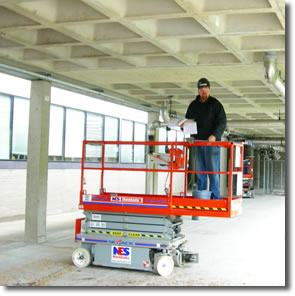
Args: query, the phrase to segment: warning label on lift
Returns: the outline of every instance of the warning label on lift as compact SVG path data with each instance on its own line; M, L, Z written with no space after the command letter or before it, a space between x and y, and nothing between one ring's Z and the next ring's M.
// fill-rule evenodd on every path
M106 223L104 222L96 222L90 221L89 226L95 228L106 228Z
M92 198L92 196L90 195L83 195L83 202L90 202Z
M164 238L164 235L155 234L137 233L132 232L128 232L127 235L129 237L137 238L141 237L152 238ZM120 231L110 231L92 230L88 230L88 233L105 234L105 235L120 236L124 236L124 232Z
M94 195L85 194L82 196L82 200L84 204L88 204L106 206L119 206L134 207L157 208L168 208L168 205L166 204L166 200L153 198L155 199L146 198L138 196L119 196L114 194L110 196L106 196ZM98 215L95 219L94 217L93 220L99 220L100 218ZM83 208L83 205L80 205L80 208Z
M131 247L113 246L112 247L111 261L116 263L131 264Z
M101 221L101 214L92 214L92 220L96 220Z
M123 197L115 196L111 196L111 201L119 202L132 203L141 203L143 202L143 198L137 197Z

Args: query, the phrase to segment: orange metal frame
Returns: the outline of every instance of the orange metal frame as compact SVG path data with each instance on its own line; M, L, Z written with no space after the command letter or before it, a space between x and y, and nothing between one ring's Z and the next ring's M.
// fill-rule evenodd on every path
M211 146L215 146L224 147L230 149L229 167L228 171L218 172L210 172L188 171L188 149L193 146L207 146L208 142L197 142L192 143L184 142L160 142L146 141L142 142L124 141L83 141L83 147L81 171L81 184L79 208L90 211L97 211L129 213L163 215L180 215L199 216L222 217L231 217L239 215L242 203L242 195L233 197L233 176L239 174L243 174L243 151L245 143L219 142L210 143ZM184 168L176 169L173 165L173 156L167 169L127 168L122 167L118 168L105 166L105 145L136 145L153 146L168 145L172 154L177 147L182 146L184 153ZM160 172L170 172L169 194L165 195L107 192L104 186L104 171L117 171ZM228 175L228 196L222 198L222 200L208 200L196 199L192 196L187 194L187 175L191 173L224 174ZM85 170L101 170L100 187L97 194L90 194L84 189L83 184ZM101 165L98 167L85 166L86 154L86 144L102 145ZM180 173L184 174L184 185L183 192L179 195L172 195L173 176ZM234 167L234 149L240 149L240 163L239 167Z
M248 168L248 172L247 174L243 174L243 179L252 180L253 180L253 157L249 157L248 162L249 160L249 164L248 165L244 165L244 168Z

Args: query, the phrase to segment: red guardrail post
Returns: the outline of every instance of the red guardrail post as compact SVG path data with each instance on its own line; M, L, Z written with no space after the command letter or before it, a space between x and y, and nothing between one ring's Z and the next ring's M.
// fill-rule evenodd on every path
M86 141L83 141L82 144L82 151L81 168L81 175L80 192L80 205L82 202L82 197L84 190L84 171L85 155L85 151Z
M105 144L102 144L102 156L101 169L102 167L101 172L101 185L100 192L102 193L104 189L104 169L105 153Z

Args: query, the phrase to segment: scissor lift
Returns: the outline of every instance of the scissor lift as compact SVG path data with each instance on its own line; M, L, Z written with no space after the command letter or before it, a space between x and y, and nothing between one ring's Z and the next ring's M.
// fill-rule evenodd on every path
M238 176L234 180L239 180L242 188L243 159L242 159L244 143L221 142L209 143L213 146L219 146L229 149L229 170L221 172L201 172L188 170L188 153L190 146L206 146L209 142L150 142L94 141L83 141L83 150L81 170L81 187L79 208L84 211L85 218L76 220L75 239L81 242L81 247L75 250L72 255L73 263L78 267L82 268L91 264L112 267L153 271L165 277L173 271L174 266L181 266L185 263L198 262L198 254L187 250L185 236L181 232L182 216L205 216L230 218L241 214L242 206L242 189L233 197L233 176ZM106 171L129 171L150 173L165 172L169 174L169 187L165 195L153 194L143 194L108 192L104 186L104 175ZM105 149L106 145L143 145L147 147L162 146L169 147L167 154L171 155L163 160L165 166L151 169L147 168L110 167L105 165ZM196 199L187 193L187 177L189 173L214 173L227 175L228 187L228 195L220 200L204 200ZM84 174L86 170L93 170L100 171L100 185L97 193L88 193L84 188ZM100 155L97 163L86 163L86 145L100 146ZM183 183L183 191L176 195L172 193L173 175L182 173L184 178ZM156 157L149 152L149 157L154 158ZM156 158L162 158L158 154Z

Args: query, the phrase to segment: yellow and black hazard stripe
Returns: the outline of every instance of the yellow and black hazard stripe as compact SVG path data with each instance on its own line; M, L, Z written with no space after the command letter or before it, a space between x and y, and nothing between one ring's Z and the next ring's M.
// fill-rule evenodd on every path
M200 207L186 206L182 206L178 205L178 206L173 205L172 208L175 209L187 209L196 210L194 209L199 210L206 210L221 211L227 211L227 209L225 208L208 207Z
M155 238L164 238L164 236L162 235L146 234L141 234L142 237Z
M105 234L115 236L123 236L123 232L121 231L106 231L92 230L88 230L88 233L90 233Z
M140 238L138 237L156 238L164 238L164 236L162 235L148 234L133 232L128 232L126 233L128 237L133 237ZM88 230L88 233L104 234L108 235L117 236L122 236L125 234L121 231L108 231L92 230Z

